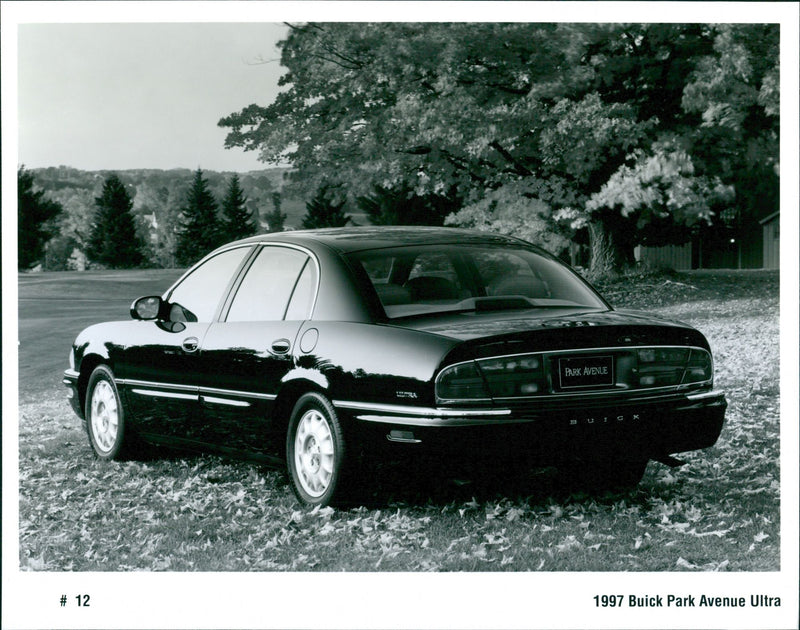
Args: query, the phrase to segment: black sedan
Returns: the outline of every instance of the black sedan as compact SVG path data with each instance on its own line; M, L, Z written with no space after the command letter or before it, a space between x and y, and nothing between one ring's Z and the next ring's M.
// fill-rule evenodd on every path
M614 310L587 282L556 258L521 240L479 232L434 228L364 228L289 232L258 236L226 245L207 255L161 296L141 297L131 304L131 321L97 324L85 330L75 340L64 379L73 408L84 421L92 448L101 460L133 456L144 442L198 449L286 465L297 498L306 505L327 505L342 488L343 473L355 454L386 447L408 451L461 452L462 462L484 455L536 465L577 466L591 475L636 484L650 459L676 464L671 454L713 446L723 426L726 400L713 386L713 362L708 342L701 333L687 325L646 314Z

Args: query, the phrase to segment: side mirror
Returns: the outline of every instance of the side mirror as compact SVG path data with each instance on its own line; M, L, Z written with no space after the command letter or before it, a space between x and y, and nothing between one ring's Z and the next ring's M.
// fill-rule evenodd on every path
M168 321L181 323L186 322L198 322L197 317L190 311L179 304L169 304Z
M130 314L133 319L138 320L157 320L162 309L163 300L158 296L148 296L139 298L133 302L130 308Z

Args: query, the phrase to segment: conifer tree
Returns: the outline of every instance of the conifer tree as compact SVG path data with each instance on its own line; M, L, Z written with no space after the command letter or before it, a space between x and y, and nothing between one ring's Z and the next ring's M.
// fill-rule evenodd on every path
M344 212L343 208L346 202L346 197L337 201L334 194L329 185L321 185L314 196L306 205L307 212L302 221L302 227L308 229L335 227L342 227L351 222L351 217Z
M251 213L246 207L246 199L241 187L238 175L234 174L231 178L225 197L222 203L222 220L221 224L222 240L226 242L248 237L256 233L256 225Z
M445 219L450 213L458 211L461 206L461 200L454 195L447 195L429 194L421 196L416 194L408 183L403 182L395 188L389 188L378 185L374 186L371 194L355 198L357 206L366 214L373 225L443 225Z
M195 173L192 185L187 194L185 205L180 209L183 217L175 253L177 264L184 266L193 263L222 243L224 239L217 213L217 203L208 188L208 182L203 176L202 170L198 169Z
M105 179L101 196L95 198L96 212L89 239L86 253L89 259L110 268L128 268L140 266L144 259L142 251L144 245L136 230L133 212L133 203L123 183L116 174L112 174Z
M272 193L272 199L274 210L265 216L268 226L268 232L281 232L284 230L284 226L287 214L281 211L282 200L282 196L280 192L276 191Z
M32 174L26 171L24 166L18 169L18 265L19 269L27 269L39 261L44 252L44 244L57 233L53 225L53 219L63 211L61 204L46 198L43 190L34 191L34 179Z

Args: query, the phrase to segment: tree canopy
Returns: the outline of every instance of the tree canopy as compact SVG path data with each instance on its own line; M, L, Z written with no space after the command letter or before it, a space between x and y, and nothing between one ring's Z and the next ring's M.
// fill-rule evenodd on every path
M411 197L433 195L459 199L463 211L450 216L447 222L513 230L532 207L531 221L563 236L588 227L595 251L610 250L612 267L632 258L632 246L645 240L649 226L666 224L686 227L716 220L732 205L737 216L758 213L741 182L755 181L774 197L777 186L778 30L776 25L464 23L314 23L294 26L280 46L284 88L270 106L252 104L220 120L229 131L225 144L259 152L263 162L292 165L295 185L313 193L324 181L342 185L354 199L374 197L376 191L412 191ZM663 232L685 238L685 230Z

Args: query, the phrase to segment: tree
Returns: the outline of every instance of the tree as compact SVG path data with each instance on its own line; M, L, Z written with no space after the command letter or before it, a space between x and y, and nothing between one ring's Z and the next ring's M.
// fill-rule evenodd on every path
M267 214L266 217L269 232L280 232L284 230L284 224L288 214L281 212L282 196L280 192L274 191L271 196L271 199L274 207L273 211Z
M27 269L36 264L43 257L45 245L57 232L54 222L55 218L62 212L62 206L58 203L46 198L43 190L34 190L34 177L21 166L18 170L18 269Z
M224 198L222 202L222 219L220 228L221 232L221 240L227 242L251 236L256 233L256 225L251 213L246 207L246 198L241 188L238 175L234 174L231 178Z
M524 178L515 183L503 186L489 193L482 199L448 216L444 222L449 225L454 225L510 235L538 244L557 256L570 245L568 238L571 234L559 226L554 216L553 208L543 200L544 193L532 178Z
M309 229L336 227L342 227L351 222L351 218L343 209L346 203L346 198L338 197L335 188L328 185L322 185L311 200L306 203L307 212L302 221L302 228Z
M132 210L133 202L125 186L116 174L111 174L105 179L101 195L95 199L96 211L87 245L87 255L90 260L110 268L127 268L140 266L143 261L143 243L137 232Z
M314 191L324 181L344 182L355 197L371 194L374 184L390 190L409 184L419 195L449 193L454 187L461 198L477 184L528 169L535 161L526 154L531 142L517 156L514 143L538 122L542 109L536 99L525 99L535 81L563 81L566 30L557 25L495 24L334 24L295 26L282 46L282 62L289 70L280 83L287 87L268 108L252 105L219 121L221 126L231 128L225 144L259 150L264 161L279 164L288 160L295 169L293 183Z
M225 145L258 150L266 163L292 163L294 185L313 191L324 182L343 185L356 199L374 197L375 187L396 193L408 186L416 196L455 194L472 212L478 224L492 223L497 195L520 207L548 208L552 218L571 216L570 226L589 233L595 260L616 269L633 259L633 246L665 223L664 211L675 226L685 228L718 218L716 192L734 184L742 143L764 163L776 162L776 145L771 141L777 124L777 29L776 25L449 23L333 24L294 25L281 45L284 89L270 106L251 105L219 122L229 130ZM646 205L653 183L644 174L656 164L673 171L671 182L660 182L663 193L692 190L677 203L628 209L614 194L643 187L637 197ZM736 203L754 204L737 191ZM531 197L533 190L545 192L547 197Z
M58 218L58 229L62 236L73 238L80 248L85 249L90 234L96 211L95 197L100 191L94 191L94 187L74 186L66 186L58 182L52 182L47 188L49 197L62 205L63 211Z
M181 209L182 219L179 231L175 255L177 264L184 266L191 264L224 242L217 213L217 203L213 196L208 189L208 182L203 176L202 170L198 169L195 173L191 187L186 195L185 204Z
M360 197L369 185L397 191L408 185L419 195L454 193L467 204L473 204L508 184L513 188L519 179L558 180L564 199L541 200L554 210L582 205L624 161L627 152L645 142L653 121L638 119L636 107L602 100L592 66L583 61L590 42L610 35L602 30L592 34L583 26L548 24L486 24L314 24L294 28L282 46L282 63L290 70L281 81L289 87L269 108L251 106L219 122L230 129L226 144L261 150L265 161L291 160L298 178L313 183L334 174Z
M48 241L46 248L46 254L43 263L43 269L50 271L56 271L69 270L73 261L76 259L76 251L79 252L78 244L74 238L70 236L66 236L62 234L56 236Z
M757 219L777 209L777 139L777 94L773 80L778 71L778 29L773 25L663 25L615 26L624 31L626 45L614 47L608 39L594 47L592 62L605 79L598 87L605 99L619 99L636 105L640 119L646 114L657 120L645 142L629 153L624 164L592 193L582 218L600 241L612 236L623 244L622 250L613 247L611 265L629 259L633 244L664 244L688 239L689 229L706 233L722 225L737 224L739 236L761 241ZM627 231L618 228L627 223Z
M194 175L190 172L188 174L180 173L168 178L164 181L155 183L158 187L157 198L159 202L160 210L156 217L156 239L154 247L156 259L162 267L172 268L178 265L176 255L183 219L182 212Z
M701 172L715 174L735 191L735 198L725 214L719 213L714 225L726 225L739 247L739 265L742 266L742 243L749 241L752 249L759 251L762 244L759 220L779 209L779 30L776 25L765 24L739 25L719 25L715 33L712 51L700 58L684 90L682 105L687 112L698 117L699 123L688 136L692 139L692 155ZM761 264L760 255L754 263Z
M372 225L443 225L445 217L460 208L460 201L457 197L430 194L426 195L417 195L407 183L402 183L396 188L387 188L376 185L371 193L357 198L356 202L358 207L368 216Z

